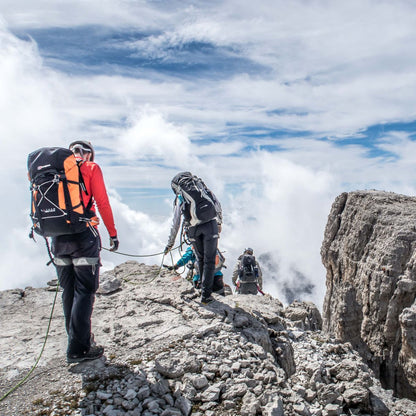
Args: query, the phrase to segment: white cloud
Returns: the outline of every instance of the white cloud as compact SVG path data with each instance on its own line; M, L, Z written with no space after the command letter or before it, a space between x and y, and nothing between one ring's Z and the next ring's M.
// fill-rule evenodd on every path
M24 288L28 286L38 287L45 286L48 281L57 277L53 265L47 266L49 258L44 240L39 236L35 237L37 241L36 243L28 238L30 227L30 223L28 215L28 209L24 211L19 211L18 216L11 211L7 218L8 225L4 226L0 240L2 251L0 258L0 290L19 288ZM0 214L6 214L3 209Z
M242 190L233 196L224 213L225 221L223 235L220 241L221 247L227 250L227 264L229 268L226 275L230 275L238 256L246 246L254 248L256 256L268 254L278 263L279 269L277 280L272 280L272 270L264 269L264 281L266 290L284 300L283 286L285 283L297 287L294 282L294 269L304 274L308 280L316 286L315 292L308 297L320 306L324 293L323 285L325 273L321 263L319 251L326 220L333 198L334 177L324 171L316 170L293 163L277 155L262 153L241 160L242 167L253 166L255 176L246 178L247 182L242 186ZM242 168L239 174L243 174Z
M158 24L167 23L167 13L155 7L149 6L149 3L144 0L91 0L87 2L82 0L61 0L58 2L46 0L39 0L34 3L29 0L2 0L0 11L10 23L12 26L20 28L29 27L41 28L46 27L67 27L85 25L132 26L142 26L151 29L156 21Z
M264 73L246 75L244 63L234 77L214 84L207 82L200 92L205 111L211 112L212 122L220 122L225 119L231 122L245 121L272 127L314 131L337 137L376 123L415 118L413 93L416 86L414 71L416 58L415 7L406 1L392 3L367 0L343 3L311 2L263 2L259 4L229 1L210 7L205 5L185 10L174 28L170 26L159 34L137 41L138 53L147 53L153 57L175 59L175 48L180 49L188 42L205 42L228 49L230 55L248 59L264 67ZM267 111L286 109L285 113L267 117Z
M34 245L28 237L30 227L29 214L30 201L29 184L27 177L26 163L28 153L50 140L59 141L60 132L65 129L66 123L54 110L54 87L58 87L52 73L44 69L35 44L18 40L8 32L0 21L0 59L2 63L0 67L0 133L3 157L0 166L0 173L3 197L3 202L0 207L0 217L2 221L2 231L0 235L0 244L2 248L0 272L0 288L15 287L25 284L35 285L48 280L52 274L45 264L48 260L43 244Z
M238 141L225 143L220 141L219 141L205 145L200 145L194 146L194 150L196 155L201 156L225 156L234 154L238 154L244 146L244 144Z
M42 68L42 63L35 43L19 40L8 32L0 20L0 59L2 63L0 67L0 112L3 121L0 125L0 134L2 138L3 150L10 150L9 156L15 155L24 148L24 142L34 141L39 143L42 136L55 133L59 124L51 115L53 111L53 96L51 92L55 83L53 74ZM24 137L25 141L16 140L16 137Z
M223 203L225 222L220 244L227 252L228 273L232 272L235 260L245 246L252 245L258 255L271 252L279 267L276 282L265 274L265 290L282 296L282 282L296 279L295 269L314 282L317 290L311 295L320 307L324 289L324 271L320 262L319 251L329 207L336 195L345 190L371 187L410 194L415 194L414 142L408 133L379 134L373 141L372 151L389 151L376 158L368 158L369 148L358 145L343 146L316 138L323 134L339 138L365 130L367 126L392 121L412 121L415 117L415 53L414 8L409 2L352 2L328 6L327 2L239 2L229 0L210 6L205 3L175 10L161 3L129 2L49 2L30 2L2 2L1 11L10 26L19 28L107 24L129 27L161 33L143 41L140 46L161 54L160 46L174 46L197 40L229 48L229 52L267 67L266 72L248 75L243 67L233 76L200 79L187 72L183 78L144 72L148 79L134 79L118 75L96 76L74 76L46 68L33 41L22 41L11 34L3 22L0 27L0 132L4 155L0 169L3 191L10 203L1 203L0 216L4 221L0 241L0 288L43 284L53 276L53 269L45 267L47 256L41 240L36 246L27 238L29 198L26 164L27 153L40 146L65 145L74 138L87 137L93 141L108 186L122 194L111 198L123 252L145 254L163 250L169 229L172 201L162 192L169 188L171 177L180 170L190 170L204 179ZM149 205L131 204L121 190L147 188L160 190ZM309 130L310 137L266 137L267 129ZM126 259L104 251L103 258L107 268ZM256 150L267 145L280 147L280 154ZM239 137L239 130L260 133L260 138ZM103 243L107 246L107 232L102 228ZM243 155L247 141L253 150ZM158 263L161 258L143 259L150 263Z
M132 209L122 201L121 197L114 191L110 191L111 196L110 201L113 211L119 239L120 243L119 252L135 255L148 255L162 252L166 244L167 234L169 230L170 222L169 218L161 221L148 214L138 211ZM104 262L105 269L110 269L114 267L118 264L128 260L134 260L148 264L159 264L163 256L145 257L124 257L120 255L103 251L102 255ZM100 224L100 231L103 247L109 248L108 238L108 234L104 226Z
M339 137L377 123L414 119L416 77L414 73L416 36L414 29L414 7L408 2L375 2L370 0L328 4L324 2L264 2L258 4L230 1L208 5L202 3L192 7L178 8L146 3L106 1L99 7L78 2L73 3L74 14L68 10L70 4L65 2L58 6L45 1L40 3L39 11L49 5L47 14L38 13L29 3L23 2L4 7L6 18L15 26L20 12L27 16L37 16L39 24L47 27L83 24L118 24L122 28L129 28L133 20L137 19L135 28L144 30L150 25L157 29L155 35L140 40L137 44L139 55L151 50L150 55L169 53L170 48L181 48L186 42L201 41L228 48L232 56L249 59L265 68L265 72L247 75L244 64L236 70L235 75L228 79L203 80L187 75L179 82L159 74L157 83L114 76L104 77L76 77L63 80L65 102L63 98L53 104L65 105L68 116L83 117L87 121L94 117L117 121L134 112L139 105L148 104L168 117L169 122L187 127L189 136L195 133L226 131L226 123L241 123L272 128L311 131L334 137ZM113 23L108 21L110 9L117 10ZM146 74L151 80L153 72L149 70ZM70 88L74 90L69 97L66 91ZM79 7L85 13L74 13ZM117 17L130 16L126 21ZM95 7L99 13L90 13Z
M126 159L141 160L145 160L152 159L159 162L162 162L170 166L176 166L187 165L195 161L191 153L191 142L188 137L186 131L166 121L161 114L148 108L144 108L137 117L130 122L130 126L124 131L122 131L117 145L118 150Z

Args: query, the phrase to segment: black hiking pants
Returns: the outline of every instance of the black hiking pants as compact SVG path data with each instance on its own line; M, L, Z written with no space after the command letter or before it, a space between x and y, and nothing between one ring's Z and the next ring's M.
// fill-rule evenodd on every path
M258 290L257 283L254 283L250 282L248 283L240 283L240 286L237 292L237 293L242 294L250 294L257 295Z
M99 283L99 270L100 262L99 255L101 247L99 236L93 234L89 229L82 233L55 237L52 240L52 252L55 257L55 264L60 285L63 289L62 298L66 329L68 336L68 343L67 354L82 354L88 351L90 347L91 331L91 318L95 296Z
M202 299L208 299L212 293L214 283L215 261L219 235L218 232L218 225L216 219L196 226L189 227L188 232L188 237L194 248L198 260L198 264L201 278Z
M224 286L223 279L223 275L215 275L214 273L213 284L213 292L214 292L220 295L225 296Z

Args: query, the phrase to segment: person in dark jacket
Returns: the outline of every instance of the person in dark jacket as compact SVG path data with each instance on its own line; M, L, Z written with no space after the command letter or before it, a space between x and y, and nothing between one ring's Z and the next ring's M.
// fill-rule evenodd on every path
M194 176L189 172L180 172L172 179L171 186L176 196L175 200L173 220L167 246L164 252L166 254L172 249L181 224L182 216L184 219L184 225L187 235L195 250L201 275L201 303L207 304L215 300L212 295L214 281L215 259L219 235L221 231L222 217L221 205L213 193L204 185L200 179ZM184 191L185 184L190 182L199 183L201 198L203 194L206 202L205 206L210 208L203 219L198 218L197 208L200 201L195 201L190 193Z
M80 166L80 171L87 191L82 192L82 198L84 205L89 211L90 224L86 231L76 234L56 236L52 240L52 251L60 285L63 289L62 298L66 330L68 335L67 362L71 363L100 358L104 352L104 348L95 344L91 331L91 318L95 296L99 283L99 275L101 243L97 227L99 220L95 212L95 203L110 236L110 251L117 251L119 244L112 211L107 194L101 169L98 164L94 162L94 149L90 142L80 140L71 143L70 147L77 159Z
M232 281L236 288L236 293L241 294L253 294L255 295L259 292L263 294L262 289L263 283L262 272L259 264L254 256L254 252L252 248L247 248L239 257L232 276ZM246 258L252 265L252 269L248 274L245 268L244 261Z

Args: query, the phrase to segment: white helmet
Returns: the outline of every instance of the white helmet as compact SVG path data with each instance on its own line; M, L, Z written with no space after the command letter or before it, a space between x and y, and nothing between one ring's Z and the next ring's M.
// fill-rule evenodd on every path
M74 153L78 153L83 157L85 153L89 153L91 154L90 161L94 161L95 152L91 142L83 140L76 140L69 145L69 149Z

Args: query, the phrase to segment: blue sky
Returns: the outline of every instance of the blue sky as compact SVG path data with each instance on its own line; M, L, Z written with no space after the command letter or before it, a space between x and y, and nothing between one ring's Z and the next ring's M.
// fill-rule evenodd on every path
M0 240L3 250L0 272L1 288L44 284L54 273L45 266L44 246L28 241L26 159L29 152L40 146L65 146L75 138L89 138L94 143L110 192L123 251L144 254L161 251L167 240L172 202L170 180L178 171L189 170L204 178L223 204L225 222L220 244L227 253L227 279L242 248L252 246L265 263L266 290L283 299L288 290L305 286L305 292L298 290L297 296L321 304L325 288L325 273L318 253L331 203L339 193L357 189L377 189L415 195L416 123L416 5L406 0L388 1L353 0L348 2L262 0L256 3L238 0L188 2L131 0L50 1L2 0L0 7L0 129L4 151L8 156L0 169L5 190L16 202L13 211L4 203L0 213L6 220ZM126 259L104 252L103 265L108 269ZM108 241L106 231L101 230L104 242Z
M16 35L23 39L33 38L37 44L41 55L44 59L46 64L61 71L78 75L112 75L116 74L133 77L151 79L166 77L182 79L226 79L238 73L245 73L256 75L260 72L267 72L268 68L260 65L241 55L240 51L236 50L231 46L227 47L221 47L207 41L197 41L191 40L178 44L171 44L161 45L160 50L153 51L139 50L138 44L147 42L154 37L161 36L161 33L148 33L125 29L108 28L100 26L84 26L73 28L52 28L17 31Z

